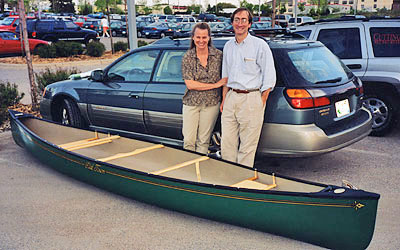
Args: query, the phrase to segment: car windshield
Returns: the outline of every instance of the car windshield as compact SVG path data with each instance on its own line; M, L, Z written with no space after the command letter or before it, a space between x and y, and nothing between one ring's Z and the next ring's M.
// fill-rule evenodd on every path
M340 84L348 81L354 76L351 72L330 50L323 46L318 46L320 47L304 48L289 50L285 50L281 56L283 61L281 69L286 76L290 78L297 78L289 80L296 85L307 85Z
M0 25L11 25L14 20L14 18L13 18L8 17L0 21Z

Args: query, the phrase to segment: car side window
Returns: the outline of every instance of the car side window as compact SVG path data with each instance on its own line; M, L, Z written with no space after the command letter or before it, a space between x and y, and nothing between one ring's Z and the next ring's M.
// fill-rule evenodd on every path
M139 81L141 82L150 80L151 74L156 60L160 50L150 50L148 51L141 51L130 55L126 57L111 67L107 74L107 79L111 81L126 81L135 82Z
M182 58L186 51L176 51L170 50L168 51L164 51L164 52L160 60L160 62L156 70L154 80L156 82L184 82L182 76L181 66L182 62Z
M36 27L37 31L46 31L50 30L51 24L50 22L37 22L37 23Z
M385 28L381 27L375 28L370 28L370 34L375 58L376 57L400 57L400 28L394 27L389 27Z
M66 28L69 29L76 29L78 26L71 21L69 22L65 22Z
M293 33L299 34L306 38L307 40L310 36L311 32L311 30L305 30L301 31L297 31Z
M359 28L344 28L340 29L321 29L318 36L317 40L320 41L337 56L341 59L358 59L362 58L360 36L360 32Z
M54 29L59 29L57 30L64 29L64 22L62 21L56 21L54 25Z
M11 32L4 32L0 33L0 38L4 40L19 40L16 34L15 34Z

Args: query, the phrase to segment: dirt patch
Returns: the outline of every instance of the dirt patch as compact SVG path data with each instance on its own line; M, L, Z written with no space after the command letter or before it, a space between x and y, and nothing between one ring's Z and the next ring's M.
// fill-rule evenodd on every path
M32 63L35 64L40 64L61 63L65 62L84 61L96 60L111 59L116 59L120 57L126 53L121 51L117 52L113 55L111 51L106 51L103 56L99 57L94 57L86 55L78 55L69 57L51 58L40 58L40 57L36 55L32 55ZM0 63L17 64L26 64L26 60L25 57L16 57L0 58Z
M13 110L25 113L31 114L37 117L41 118L41 116L39 110L35 111L32 109L32 105L27 105L19 103L17 104L8 108ZM0 133L11 129L10 125L10 121L8 118L7 120L2 123L4 124L0 124Z

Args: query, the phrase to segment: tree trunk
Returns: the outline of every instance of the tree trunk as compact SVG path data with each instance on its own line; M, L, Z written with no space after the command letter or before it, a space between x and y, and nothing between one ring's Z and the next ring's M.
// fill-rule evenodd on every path
M111 28L110 16L109 5L109 0L106 0L107 16L109 28L110 41L111 45L112 54L114 54L115 53L113 44L113 40Z
M30 92L32 103L32 109L36 111L38 110L38 105L37 90L35 81L34 77L33 68L29 44L27 29L26 20L25 9L23 0L18 0L20 23L23 35L22 39L23 39L26 58L28 70L29 79L30 83Z

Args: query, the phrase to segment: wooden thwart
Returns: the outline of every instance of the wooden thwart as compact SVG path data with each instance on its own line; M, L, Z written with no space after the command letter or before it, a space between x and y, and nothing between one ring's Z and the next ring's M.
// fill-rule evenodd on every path
M90 147L112 142L115 139L117 139L121 137L117 135L113 136L108 135L110 136L103 138L101 138L101 139L97 137L97 134L96 137L84 140L77 141L59 145L58 146L66 150L72 151L76 150Z
M269 190L273 188L277 187L275 175L273 172L272 176L273 184L269 184L269 185L261 183L256 181L258 178L258 174L256 170L255 172L255 176L242 181L235 184L231 185L231 187L246 188L250 189Z
M209 157L205 156L203 156L196 159L184 162L167 168L152 172L152 174L158 175L163 173L181 168L193 164L197 165L196 166L196 172L198 180L201 179L200 175L199 166L199 162L204 161L209 159Z
M142 148L137 149L131 152L123 153L119 153L112 156L98 159L96 160L105 162L121 158L132 156L145 152L156 149L165 147L163 146L165 145L158 144L153 146Z

